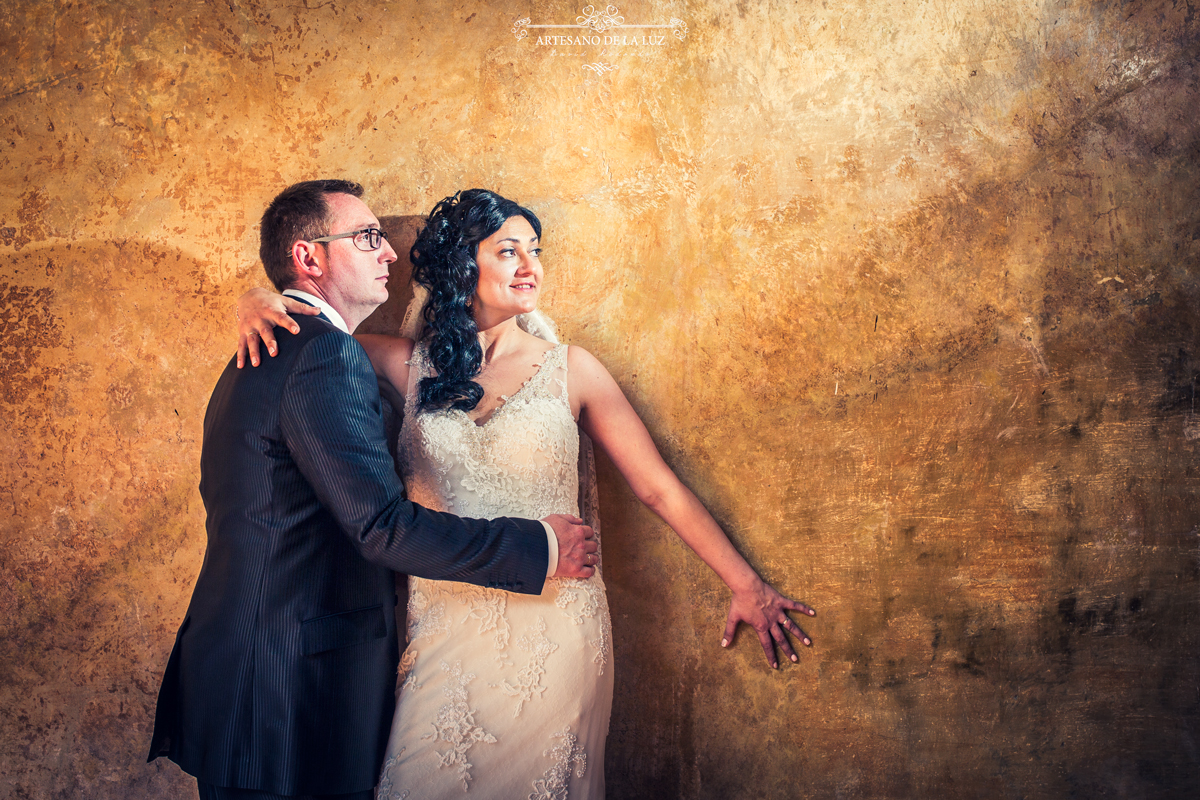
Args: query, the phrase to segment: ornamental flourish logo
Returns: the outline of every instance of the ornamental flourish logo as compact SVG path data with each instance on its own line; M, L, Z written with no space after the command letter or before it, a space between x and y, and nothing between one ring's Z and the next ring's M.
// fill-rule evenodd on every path
M665 24L627 23L616 6L608 5L602 10L591 4L583 7L573 24L534 24L529 17L514 20L511 31L517 41L526 41L534 47L562 47L603 46L623 48L652 48L668 46L672 37L682 42L688 34L688 26L683 20L672 18ZM581 69L600 75L618 69L618 64L595 61L582 64ZM625 33L634 30L650 32Z

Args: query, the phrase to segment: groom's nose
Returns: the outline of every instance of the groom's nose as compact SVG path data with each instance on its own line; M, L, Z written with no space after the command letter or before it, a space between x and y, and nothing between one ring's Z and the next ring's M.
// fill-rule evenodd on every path
M380 248L380 262L383 263L390 264L398 259L398 255L390 243L385 239L384 239Z

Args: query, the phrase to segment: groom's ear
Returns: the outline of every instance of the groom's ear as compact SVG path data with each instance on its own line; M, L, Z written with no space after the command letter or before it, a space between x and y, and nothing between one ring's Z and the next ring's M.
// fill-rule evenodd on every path
M293 243L291 251L293 265L297 272L297 276L302 279L306 278L310 279L320 277L324 272L323 268L324 252L317 243L298 240Z

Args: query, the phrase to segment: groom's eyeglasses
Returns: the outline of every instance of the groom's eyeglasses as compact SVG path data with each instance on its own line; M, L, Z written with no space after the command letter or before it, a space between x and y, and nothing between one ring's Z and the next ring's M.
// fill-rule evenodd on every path
M387 233L378 228L370 227L361 230L326 236L310 240L315 243L325 243L340 239L353 237L353 243L357 249L364 251L373 251L379 249L383 241L387 239Z

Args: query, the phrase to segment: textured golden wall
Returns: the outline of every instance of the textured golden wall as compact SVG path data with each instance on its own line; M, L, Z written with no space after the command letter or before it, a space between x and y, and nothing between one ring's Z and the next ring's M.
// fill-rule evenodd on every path
M663 44L538 44L539 24L573 23L582 2L228 2L8 0L0 10L0 508L0 797L187 798L193 790L170 763L143 764L157 682L203 554L203 510L196 490L201 419L210 389L230 353L231 299L263 279L256 259L257 215L284 184L321 175L361 179L379 216L413 216L458 187L489 186L534 207L547 225L548 309L569 340L595 351L622 384L674 466L769 580L820 609L801 663L770 671L751 636L720 650L725 590L602 464L606 565L616 631L617 693L607 765L611 797L1018 798L1187 796L1198 783L1200 512L1193 499L1200 420L1195 415L1200 254L1200 22L1189 2L1106 3L1087 0L791 3L647 0L618 6L626 24L680 24L607 33L663 36Z

